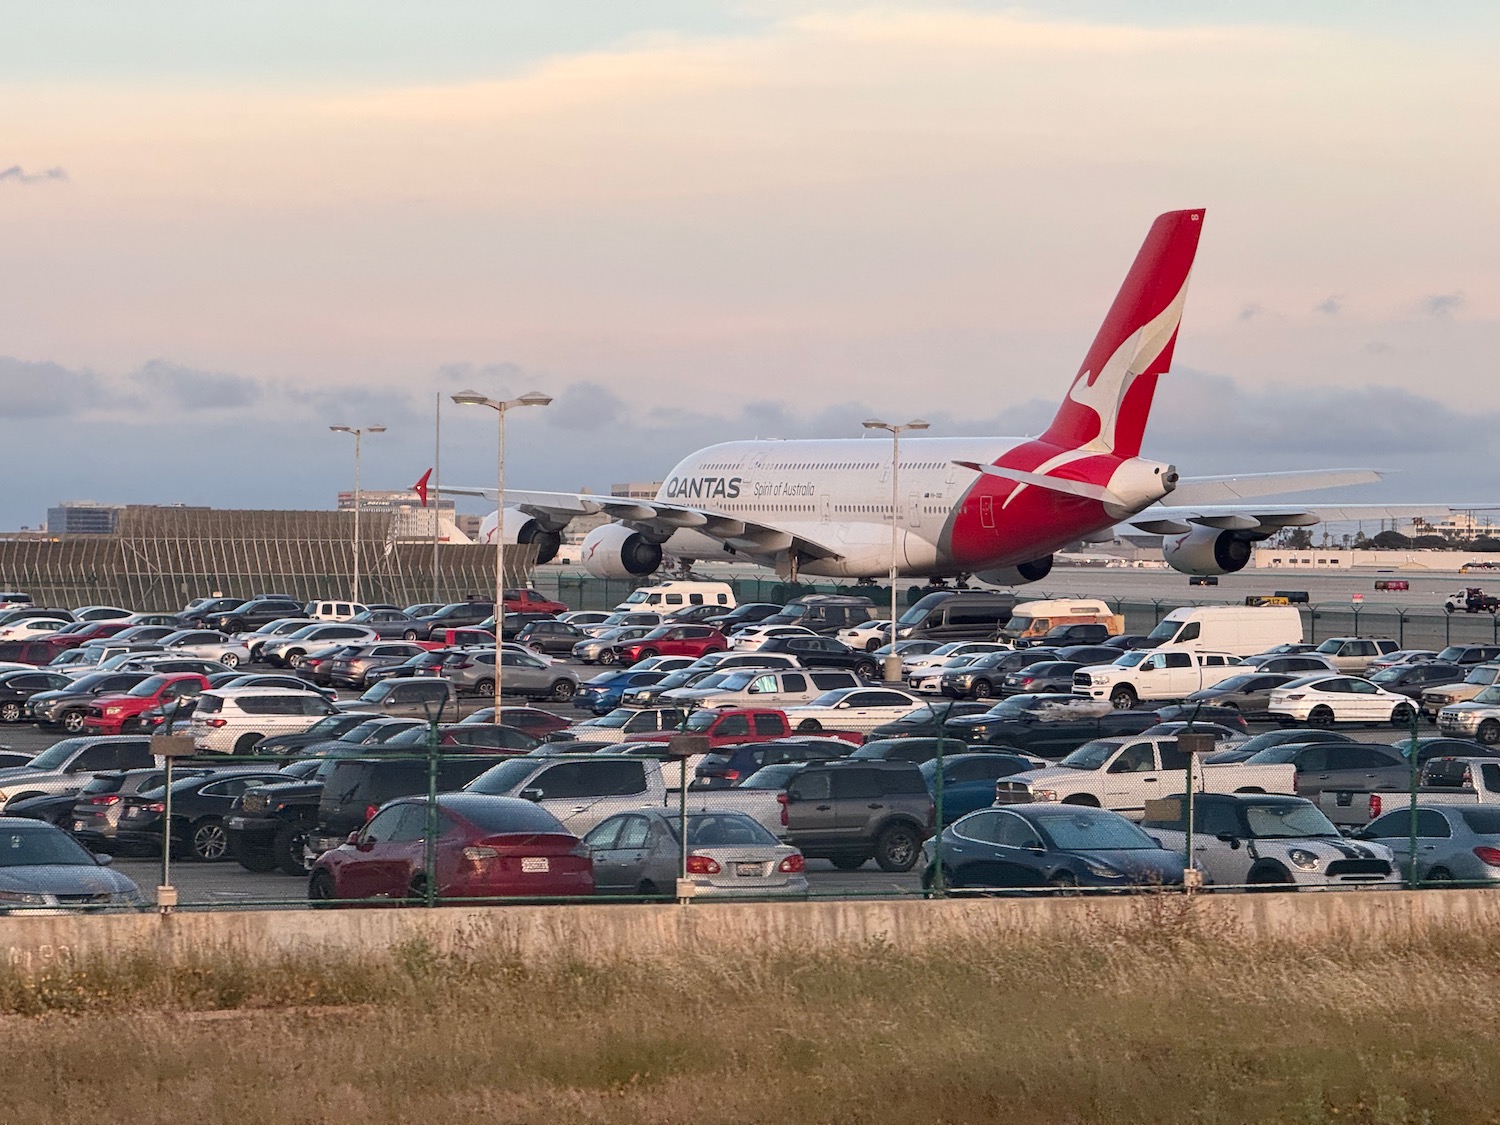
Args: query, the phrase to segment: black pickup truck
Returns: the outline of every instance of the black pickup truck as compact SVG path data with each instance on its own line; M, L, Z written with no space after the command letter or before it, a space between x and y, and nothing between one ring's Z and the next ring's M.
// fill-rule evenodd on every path
M1161 721L1156 711L1116 710L1097 701L1069 695L1032 695L1014 695L985 713L950 719L944 726L945 735L973 745L1005 747L1047 758L1060 758L1093 739L1139 734Z

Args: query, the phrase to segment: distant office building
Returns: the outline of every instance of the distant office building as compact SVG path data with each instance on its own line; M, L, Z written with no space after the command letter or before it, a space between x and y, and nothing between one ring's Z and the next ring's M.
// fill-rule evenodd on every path
M459 530L465 534L470 540L478 541L484 516L475 514L456 514L454 518L454 522Z
M664 482L633 482L615 483L611 485L610 496L617 498L642 499L655 499Z
M421 499L415 490L360 490L360 507L362 511L393 511L405 506L422 507ZM337 509L343 511L352 511L355 506L355 493L351 490L337 493ZM455 506L454 500L429 496L430 506L452 513Z
M110 535L116 531L119 515L125 506L118 504L105 504L90 500L62 501L59 505L47 509L47 532L52 535L77 534Z

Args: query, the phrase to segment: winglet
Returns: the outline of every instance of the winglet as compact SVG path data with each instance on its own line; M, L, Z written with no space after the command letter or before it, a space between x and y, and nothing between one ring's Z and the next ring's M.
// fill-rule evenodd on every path
M1190 273L1199 240L1204 213L1203 209L1169 212L1156 218L1051 426L1041 439L1064 449L1088 449L1125 458L1138 456L1158 376L1169 370Z
M422 505L425 509L428 505L429 489L429 481L433 470L429 468L422 476L412 487L418 494Z

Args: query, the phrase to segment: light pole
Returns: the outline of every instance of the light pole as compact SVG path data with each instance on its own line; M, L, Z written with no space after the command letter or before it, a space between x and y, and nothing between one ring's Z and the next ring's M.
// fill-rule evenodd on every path
M353 535L353 574L351 600L357 604L360 600L360 540L361 484L361 458L362 436L367 433L373 434L384 432L387 428L379 424L358 428L340 425L329 426L331 431L354 435L355 445L354 530Z
M899 535L898 513L899 499L899 443L901 432L923 430L930 427L925 420L915 419L903 424L894 424L874 419L863 422L864 428L888 431L893 438L891 476L891 547L889 572L891 605L890 634L890 650L884 663L884 680L889 683L900 682L901 661L896 649L897 592Z
M504 544L504 510L505 416L510 409L523 406L546 406L552 401L551 397L540 392L530 392L510 400L495 400L475 391L463 391L451 396L457 405L484 406L496 410L498 420L497 465L497 503L495 537L496 543L494 609L495 626L494 725L501 725L504 594L503 552Z

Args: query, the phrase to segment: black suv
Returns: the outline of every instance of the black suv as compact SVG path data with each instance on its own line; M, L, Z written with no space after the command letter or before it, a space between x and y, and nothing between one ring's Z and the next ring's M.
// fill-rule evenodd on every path
M332 769L324 778L318 808L318 825L306 835L310 857L342 844L350 833L362 827L380 806L396 798L427 793L429 764L424 757L390 759L361 758L335 761ZM440 793L459 790L497 764L497 758L481 754L477 756L445 757L438 762L437 788Z
M854 871L873 856L881 869L890 872L908 872L918 859L922 842L931 834L935 808L918 765L909 761L838 760L809 763L793 778L782 797L787 841L809 858L827 858L840 870Z
M1012 696L986 713L955 718L945 723L945 731L951 737L971 745L1004 747L1048 758L1059 758L1094 739L1140 734L1161 720L1156 712L1131 710L1100 710L1095 701L1064 694Z
M414 619L402 633L405 640L430 640L435 631L475 626L489 618L494 613L492 601L473 601L447 604L432 615Z
M1096 623L1074 623L1056 626L1042 636L1028 639L1022 644L1018 642L1019 647L1059 647L1083 645L1102 645L1111 638L1107 625Z
M257 598L245 602L234 608L205 619L204 624L227 634L253 631L274 621L287 618L307 618L303 605L294 600L286 598Z
M866 679L874 678L878 670L877 660L867 653L855 650L833 637L797 635L772 636L755 651L759 653L783 653L795 656L805 668L834 668L847 669Z

